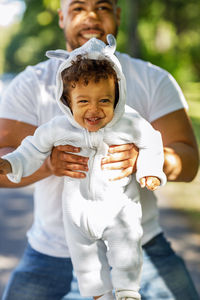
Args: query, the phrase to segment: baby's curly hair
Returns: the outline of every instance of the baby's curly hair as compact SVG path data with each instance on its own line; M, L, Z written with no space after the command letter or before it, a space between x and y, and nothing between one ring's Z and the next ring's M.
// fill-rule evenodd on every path
M69 92L71 88L75 88L77 83L81 81L86 87L90 81L97 83L102 79L113 78L115 83L115 99L114 108L115 108L119 98L119 88L117 75L113 67L111 62L105 59L100 60L90 59L82 55L78 55L69 68L63 70L61 74L63 82L63 89L62 102L66 105L70 107L70 99Z

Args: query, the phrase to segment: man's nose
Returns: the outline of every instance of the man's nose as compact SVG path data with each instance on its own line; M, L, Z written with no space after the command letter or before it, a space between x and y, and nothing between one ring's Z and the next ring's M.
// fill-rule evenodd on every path
M94 9L90 9L89 11L88 9L87 17L93 19L98 19L98 14L96 10Z

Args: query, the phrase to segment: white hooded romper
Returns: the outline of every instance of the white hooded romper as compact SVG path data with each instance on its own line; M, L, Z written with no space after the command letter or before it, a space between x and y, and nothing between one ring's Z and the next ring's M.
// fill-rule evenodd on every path
M65 177L63 196L63 218L66 240L68 244L75 272L77 276L80 290L82 296L95 296L103 294L115 289L117 297L130 297L134 299L140 299L139 290L139 284L142 262L141 239L142 235L141 218L141 209L137 181L144 176L157 176L161 181L161 185L165 184L166 178L163 169L164 158L161 135L132 108L125 106L126 98L126 82L119 62L115 55L116 42L112 35L107 35L108 46L101 41L93 38L81 47L69 53L63 50L50 51L47 53L48 57L54 57L63 60L58 70L56 84L58 105L66 115L56 117L36 130L34 135L25 138L18 149L3 157L12 164L12 173L7 175L12 182L19 182L22 177L28 176L38 169L51 152L53 146L62 145L71 145L81 147L80 155L89 157L89 170L85 179L76 179ZM116 106L113 119L107 125L96 132L89 132L83 128L74 120L70 110L61 100L63 88L61 72L71 65L71 61L76 59L79 54L91 59L106 59L112 62L119 80L119 100ZM115 181L108 181L113 176L117 176L117 170L107 171L101 169L101 159L106 156L110 145L117 145L133 143L139 148L139 155L137 161L137 174ZM110 277L110 266L112 268Z

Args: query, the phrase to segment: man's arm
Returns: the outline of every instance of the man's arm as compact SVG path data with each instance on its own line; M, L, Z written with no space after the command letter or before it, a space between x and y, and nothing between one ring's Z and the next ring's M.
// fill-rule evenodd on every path
M181 182L179 181L189 182L193 180L197 173L199 165L199 156L197 143L194 134L191 124L187 114L184 109L182 109L166 115L151 123L153 127L161 132L163 140L165 158L164 169L169 181L174 181Z
M183 181L188 182L193 180L197 173L199 164L199 158L198 149L191 123L184 109L181 109L168 114L152 122L153 127L161 132L163 140L165 161L164 166L164 171L169 181ZM131 145L124 146L110 147L110 156L106 157L102 162L103 169L117 169L122 168L123 170L120 177L118 179L129 175L135 171L135 166L137 158L137 148L131 148Z
M59 158L59 162L56 167L53 167L50 158L47 159L40 169L30 176L23 178L19 184L15 184L9 181L5 175L0 175L0 187L20 187L28 185L45 178L51 175L63 176L64 175L74 177L78 177L82 178L86 174L79 172L73 170L81 171L86 169L87 162L87 158L83 158L83 157L72 154L67 154L67 163L62 161L62 156L65 155L63 152L55 148L52 155L52 160L55 156ZM36 129L36 126L21 122L13 120L5 119L0 119L0 156L1 156L12 151L19 146L24 138L29 135L33 135ZM81 150L76 147L65 146L66 151L78 153ZM61 163L65 163L65 172L58 167Z
M191 125L190 121L184 109L182 109L166 115L152 122L153 127L161 132L163 140L165 158L164 171L169 181L183 181L188 182L194 179L198 170L199 162L198 150L196 140ZM78 171L87 171L87 164L88 158L86 158L72 154L66 153L67 152L73 152L77 153L79 149L67 145L54 148L51 155L39 170L32 175L23 179L20 185L14 185L15 187L30 184L53 174L57 176L69 176L75 178L81 178L86 177L84 173ZM128 176L136 171L135 167L138 154L138 149L133 145L128 145L110 147L110 155L102 160L102 167L105 169L122 169L122 172L118 179ZM0 139L0 147L6 147L10 145L15 149L21 142L21 141L26 135L31 134L35 131L36 127L24 123L8 120L0 120L0 135L3 134ZM0 181L0 186L5 187L13 187L12 183L8 182L7 178ZM2 122L4 122L4 126L2 126Z
M35 126L25 123L13 120L5 119L0 119L0 156L1 156L10 152L11 152L20 145L22 140L27 136L29 135L33 135L36 128ZM46 177L50 175L50 173L44 164L40 169L32 175L22 179L22 181L18 184L13 183L9 181L7 177L4 175L0 175L0 187L20 187L28 185L33 183Z

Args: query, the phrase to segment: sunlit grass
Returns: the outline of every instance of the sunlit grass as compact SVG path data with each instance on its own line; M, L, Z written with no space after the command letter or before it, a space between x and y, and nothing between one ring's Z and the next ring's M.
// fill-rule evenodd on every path
M200 169L195 179L190 183L173 183L169 182L163 189L163 193L166 194L170 207L177 209L180 211L185 212L190 219L192 225L200 232Z

